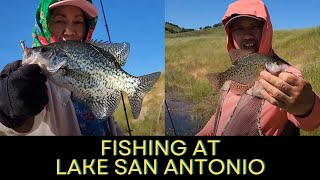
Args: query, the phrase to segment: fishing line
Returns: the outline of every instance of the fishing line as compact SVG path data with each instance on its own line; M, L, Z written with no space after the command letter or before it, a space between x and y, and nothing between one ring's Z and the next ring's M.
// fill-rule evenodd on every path
M165 103L166 107L169 117L170 120L172 125L175 136L177 136L176 132L173 121L171 116L170 111L167 104L167 102L165 99Z
M128 119L126 108L124 99L122 91L121 94L124 110L126 119L128 130L130 136L132 136L130 126ZM100 1L100 2L103 14L104 20L105 25L107 33L108 33L109 42L111 43L111 39L108 27L107 22L105 15L104 8L101 0ZM120 68L119 66L118 68Z

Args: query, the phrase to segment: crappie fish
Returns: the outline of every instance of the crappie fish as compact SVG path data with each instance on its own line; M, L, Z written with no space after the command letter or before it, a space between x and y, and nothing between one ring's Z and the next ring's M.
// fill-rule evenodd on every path
M72 97L83 103L92 110L93 114L98 118L104 118L112 115L116 109L120 101L121 91L127 92L134 119L139 117L144 96L150 91L158 79L161 73L157 72L138 77L129 74L120 67L125 64L129 51L129 43L106 43L94 41L88 43L77 41L63 41L49 44L45 46L32 48L27 48L22 40L21 44L24 51L23 56L23 64L38 64L47 78L60 87L61 91L61 99L64 104L69 100L72 92Z
M207 74L207 79L211 82L213 94L217 94L225 83L231 81L230 86L230 90L236 94L243 94L248 90L253 87L255 88L259 88L259 86L254 84L259 80L261 70L266 70L273 74L276 74L282 71L286 71L289 65L285 62L271 57L263 54L255 53L241 52L241 50L232 50L230 56L233 63L231 67L225 71L220 73L211 73ZM255 89L250 92L254 95L259 97L259 89Z

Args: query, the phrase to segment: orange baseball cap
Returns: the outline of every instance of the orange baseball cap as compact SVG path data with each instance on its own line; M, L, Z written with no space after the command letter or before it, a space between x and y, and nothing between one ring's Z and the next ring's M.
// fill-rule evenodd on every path
M98 11L96 7L90 2L86 0L61 0L57 2L50 5L49 8L50 10L55 8L57 7L69 5L78 7L83 10L84 13L88 15L88 17L93 19L94 18L98 16Z

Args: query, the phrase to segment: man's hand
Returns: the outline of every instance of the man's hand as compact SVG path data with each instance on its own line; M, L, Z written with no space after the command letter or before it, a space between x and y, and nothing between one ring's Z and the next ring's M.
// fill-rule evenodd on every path
M262 87L261 92L261 96L266 100L272 104L279 107L288 112L298 117L304 117L308 116L311 112L313 108L315 99L315 95L309 82L305 81L304 79L287 72L282 72L277 76L273 75L266 71L262 71L260 74L261 79L259 81Z

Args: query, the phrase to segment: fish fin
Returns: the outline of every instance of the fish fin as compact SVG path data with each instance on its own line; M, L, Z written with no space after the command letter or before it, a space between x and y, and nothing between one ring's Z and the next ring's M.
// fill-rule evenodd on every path
M230 80L229 80L225 82L221 88L221 90L224 90L225 91L230 89L230 85L232 81Z
M58 89L60 100L59 98L60 103L64 105L65 107L66 105L70 99L71 95L71 92L65 88L59 87L59 91Z
M218 93L222 86L223 86L224 82L223 77L221 73L209 73L208 75L207 73L207 78L210 82L212 86L212 93L214 94Z
M99 40L92 40L90 41L89 42L89 43L102 49L104 49L105 45L110 42Z
M112 54L116 59L116 60L120 66L124 66L125 64L130 51L130 44L125 42L123 43L112 43L106 44L106 47L104 49Z
M115 92L111 95L106 97L97 98L87 103L90 109L96 118L101 119L103 119L112 115L116 110L120 101L120 92Z
M252 55L252 52L245 50L241 50L233 48L232 47L229 51L229 55L232 62L233 63L240 59L250 55L251 53Z
M138 77L138 79L140 83L136 89L133 92L129 93L128 92L128 97L130 105L132 110L133 118L136 119L139 117L141 109L144 96L148 93L157 81L159 78L161 74L161 72L156 72L154 73Z
M263 87L261 85L258 81L256 81L253 87L249 89L248 89L246 93L249 95L257 97L262 98L261 92L260 91Z
M230 91L237 95L240 95L246 93L247 90L250 89L251 86L249 85L243 84L236 82L232 81L230 85Z
M116 61L120 66L124 66L125 64L130 51L130 44L126 42L120 43L109 43L101 41L94 40L90 42L91 44L101 48L113 55L115 57Z

